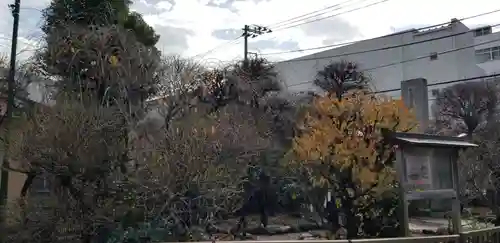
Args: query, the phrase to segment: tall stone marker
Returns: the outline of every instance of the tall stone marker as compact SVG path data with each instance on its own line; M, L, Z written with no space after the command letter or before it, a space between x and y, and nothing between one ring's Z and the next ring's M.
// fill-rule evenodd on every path
M426 129L429 123L429 114L428 93L427 80L423 78L419 78L403 81L401 83L401 95L405 105L414 111L416 118L419 123L419 131L422 132Z

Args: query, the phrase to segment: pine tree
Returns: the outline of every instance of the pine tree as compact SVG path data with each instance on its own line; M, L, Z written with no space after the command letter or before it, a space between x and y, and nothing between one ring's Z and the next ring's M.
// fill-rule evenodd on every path
M44 16L45 22L42 28L45 34L49 35L54 31L60 29L64 29L71 25L84 26L88 26L93 25L102 26L119 25L134 33L139 42L149 47L153 47L159 40L159 36L155 33L154 29L145 22L140 14L136 12L131 12L129 8L131 1L127 0L52 0L51 4L44 11Z

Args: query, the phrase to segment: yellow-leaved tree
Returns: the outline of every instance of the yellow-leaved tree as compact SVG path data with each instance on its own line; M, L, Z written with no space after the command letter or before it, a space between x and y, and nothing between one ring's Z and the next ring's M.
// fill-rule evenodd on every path
M315 99L301 126L301 132L294 140L292 152L294 158L292 163L307 173L314 185L333 191L333 203L326 211L327 215L322 215L333 224L335 230L342 226L347 229L349 238L388 235L387 228L381 228L390 224L388 216L392 214L396 205L393 194L396 185L393 166L394 158L394 148L383 140L382 129L387 129L391 131L411 131L416 125L413 114L404 105L402 101L369 94L363 91L347 92L341 99L333 95L320 96ZM338 222L339 215L343 215L342 222ZM397 228L397 220L393 220L392 224Z

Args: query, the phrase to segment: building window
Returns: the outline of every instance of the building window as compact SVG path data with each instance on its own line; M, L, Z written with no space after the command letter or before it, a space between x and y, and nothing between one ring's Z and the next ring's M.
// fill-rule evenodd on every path
M481 36L488 35L492 33L492 28L491 26L488 26L480 28L474 30L474 36L476 37Z
M42 175L39 175L33 180L31 188L33 193L46 193L50 191L49 182L48 176L44 174L40 174Z
M430 55L430 60L437 60L438 59L438 55L437 52L432 52Z
M500 46L496 46L496 47L487 48L476 50L475 53L476 59L478 63L482 63L494 60L500 60Z

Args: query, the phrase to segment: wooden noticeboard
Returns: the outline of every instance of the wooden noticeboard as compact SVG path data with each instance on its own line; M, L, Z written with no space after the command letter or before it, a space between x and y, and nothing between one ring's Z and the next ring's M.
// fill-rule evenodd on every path
M410 153L405 155L405 166L404 164L405 172L405 176L406 180L405 187L406 191L424 191L432 189L432 167L430 159L430 156L426 156L425 153L427 151L414 151L417 153Z

